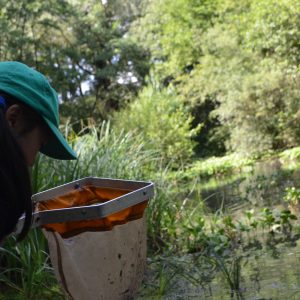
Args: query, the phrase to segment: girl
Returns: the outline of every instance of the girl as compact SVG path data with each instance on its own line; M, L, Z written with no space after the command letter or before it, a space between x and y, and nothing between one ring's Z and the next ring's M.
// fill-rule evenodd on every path
M25 220L23 228L17 239L22 240L30 228L32 212L31 193L31 187L28 166L32 166L38 151L57 159L75 159L76 155L63 137L58 128L59 124L58 101L57 93L51 86L46 78L40 73L19 62L0 62L0 242L13 231L21 215L25 213Z

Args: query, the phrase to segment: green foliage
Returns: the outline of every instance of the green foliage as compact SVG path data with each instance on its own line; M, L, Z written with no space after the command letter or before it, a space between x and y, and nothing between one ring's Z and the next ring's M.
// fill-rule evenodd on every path
M155 61L154 67L157 73L161 75L163 79L170 76L177 76L196 63L201 53L201 42L200 37L203 31L210 26L213 19L216 13L216 5L217 1L193 1L181 0L177 1L167 0L162 1L156 0L148 1L146 8L143 12L143 17L137 20L132 27L132 33L135 37L142 45L146 45L150 50L152 56L152 60Z
M205 130L199 133L197 140L209 149L209 153L221 154L225 143L227 150L250 154L260 151L293 147L299 144L299 100L299 55L299 10L300 4L298 0L241 1L237 3L230 0L196 2L198 1L172 1L164 0L158 4L151 0L144 16L137 25L147 24L141 27L140 41L149 47L154 63L153 68L164 84L175 83L177 90L193 108L194 113L204 125ZM199 145L198 152L202 156L206 155ZM210 106L205 105L209 100ZM212 152L217 148L219 152Z
M143 136L146 149L155 149L163 160L165 164L170 163L178 166L182 162L188 161L192 157L194 144L190 139L197 131L199 127L195 129L190 129L192 118L190 114L184 105L179 96L170 89L160 89L150 85L143 89L136 100L128 105L129 106L114 116L114 120L115 126L126 131L132 131Z
M300 120L299 64L300 0L204 0L163 0L131 1L109 0L31 1L1 1L0 16L1 39L0 60L20 60L47 74L60 95L64 123L72 122L63 129L80 156L77 162L61 162L48 159L41 155L32 173L35 192L90 175L94 176L154 180L157 193L148 208L148 228L150 251L155 252L169 251L199 255L189 266L199 265L199 277L184 274L195 284L203 283L202 270L212 278L217 270L223 272L231 290L238 292L240 288L241 256L239 251L261 247L264 241L268 246L287 240L294 240L295 215L287 209L277 211L267 207L257 213L249 209L239 221L229 215L210 214L199 196L195 201L195 190L185 187L187 180L205 179L243 170L266 153L272 155L272 151L295 147L280 154L280 161L299 160L300 130L298 124ZM24 243L16 245L11 238L1 252L1 260L6 265L1 270L1 287L16 289L26 298L46 299L49 294L40 294L39 286L44 285L51 295L60 296L59 292L48 290L53 286L44 239L35 230ZM180 270L189 267L181 261L172 264L164 260L160 266L155 286L157 296L162 297ZM255 179L255 183L246 192L246 196L264 197L266 188L283 179L276 173L267 179L263 176ZM299 202L299 188L291 187L286 190L285 199L292 210ZM210 158L189 164L195 149L200 156ZM106 119L112 114L113 129L105 122L95 126L101 120ZM152 69L148 86L144 86L150 65ZM230 154L221 158L225 151L238 152L244 155ZM263 232L263 236L258 238L258 232Z
M110 123L104 122L98 126L92 125L83 129L81 133L77 134L73 132L71 126L67 125L64 129L66 133L65 135L69 136L71 145L78 155L78 160L72 161L59 161L51 159L41 155L33 168L33 185L35 191L43 190L81 178L89 176L94 176L110 178L120 178L143 179L145 174L149 174L154 166L157 159L153 150L146 150L141 137L130 132L116 132L110 127Z
M293 205L297 205L299 204L300 196L300 190L299 188L291 187L287 187L285 191L286 191L286 195L284 196L284 200L288 203Z
M291 53L297 53L297 43L293 42L295 35L289 35L292 29L299 27L298 14L293 8L300 4L296 1L259 1L245 4L237 7L236 11L231 7L222 12L220 23L209 29L204 37L205 41L201 63L196 67L191 76L192 92L197 96L196 101L203 101L207 94L214 96L219 105L213 113L218 116L222 124L229 130L230 136L227 146L229 150L249 153L269 149L278 149L297 145L299 134L297 126L298 120L299 103L297 100L299 96L299 75L296 58L291 59ZM203 83L197 86L195 81Z
M105 117L110 109L117 109L134 96L139 88L143 83L144 76L148 73L148 65L147 54L142 47L137 46L135 42L127 35L128 26L136 17L139 3L124 1L108 1L104 3L92 0L86 1L60 1L56 0L46 1L2 1L0 12L0 26L2 33L0 49L0 60L18 60L36 68L50 78L53 85L59 93L62 100L66 102L75 100L79 101L86 96L94 98L93 109L97 108L100 101L105 109ZM77 110L73 110L68 116L76 117ZM93 116L88 108L84 113L89 117ZM103 118L104 110L101 110L102 116ZM85 109L81 105L81 110Z
M184 0L176 1L166 0L128 1L112 0L104 2L92 0L58 1L2 1L0 12L0 27L2 31L0 54L1 60L19 60L37 68L49 77L64 103L64 120L70 118L72 123L84 118L107 119L111 112L124 107L140 93L140 97L147 97L143 87L150 68L162 87L172 86L173 92L184 104L193 117L189 124L195 129L201 123L202 129L192 138L197 142L196 151L202 157L223 155L225 151L235 151L248 154L269 149L282 149L296 146L300 143L299 118L299 35L300 29L299 12L300 0L280 0L248 1L219 0L209 1ZM164 100L169 92L162 88L155 91L155 98Z
M238 299L236 300L244 299L241 292L241 273L242 265L241 267L242 256L238 256L234 257L233 258L230 262L226 261L223 257L217 256L210 258L210 263L215 264L218 269L220 269L220 270L228 285L230 289L230 293L231 299Z
M63 299L64 297L58 288L53 288L56 284L56 280L54 276L52 268L50 266L50 259L49 255L46 251L47 247L47 243L40 230L32 230L26 239L17 245L14 237L10 237L0 249L0 258L1 262L0 275L0 281L1 287L5 286L4 295L9 294L11 290L16 290L21 297L17 299L54 299ZM15 299L16 295L9 299Z
M280 158L284 160L298 160L300 157L300 147L293 147L295 148L288 149L280 153Z
M242 157L236 154L231 154L221 157L211 157L207 159L195 161L185 172L186 178L193 178L196 176L207 179L216 176L229 175L236 171L248 166L253 166L256 160L254 156L252 157Z
M182 284L183 280L198 287L205 288L219 271L229 288L228 293L234 298L243 299L242 286L242 274L243 268L251 256L260 255L269 248L275 250L279 244L292 242L300 237L295 231L295 223L296 217L288 210L281 210L265 208L258 211L251 210L245 211L244 215L235 218L230 215L214 214L216 215L203 214L203 210L193 210L189 207L183 205L177 207L176 218L176 231L169 229L171 224L165 223L163 240L166 247L161 249L170 251L164 256L159 255L151 258L149 268L156 275L147 279L147 289L143 289L141 294L163 296L166 292L168 296L177 281ZM180 253L180 258L176 256ZM173 256L174 252L178 254Z
M75 12L70 22L71 35L67 42L67 46L65 51L77 74L84 74L90 85L91 89L89 93L95 96L95 101L103 102L106 110L117 109L134 96L148 71L147 53L140 47L126 34L128 30L128 23L132 22L135 18L134 12L129 12L128 7L135 5L126 1L108 1L104 3L92 0L88 1L77 0L73 8ZM123 13L127 10L129 15ZM84 96L81 92L79 96Z
M264 57L275 57L278 61L287 60L294 65L299 65L299 58L298 54L299 48L299 27L300 29L299 13L300 3L296 0L277 0L279 1L267 0L262 1L257 0L249 2L249 9L235 18L236 22L240 22L239 28L246 47L258 53Z
M194 128L200 124L201 124L201 129L198 133L193 139L196 143L195 151L197 155L201 158L209 157L214 156L221 156L226 155L226 150L225 143L229 136L229 132L225 126L223 126L217 116L214 116L212 112L218 107L218 103L214 102L216 101L210 97L207 97L206 101L194 103L193 101L191 112L193 117L192 128ZM189 97L189 99L191 102L193 97ZM183 85L180 91L183 92Z

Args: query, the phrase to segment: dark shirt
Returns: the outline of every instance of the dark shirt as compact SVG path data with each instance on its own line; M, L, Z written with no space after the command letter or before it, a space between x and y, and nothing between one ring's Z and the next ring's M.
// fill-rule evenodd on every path
M8 235L13 232L17 223L18 219L15 212L15 208L13 207L12 203L10 203L9 199L6 194L2 192L0 195L0 241L4 241L2 240Z

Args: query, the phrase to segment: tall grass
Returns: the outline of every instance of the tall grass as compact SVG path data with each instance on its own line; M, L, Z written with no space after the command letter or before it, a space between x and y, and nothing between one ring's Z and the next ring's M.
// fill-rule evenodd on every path
M155 166L159 160L154 151L145 149L141 136L123 132L115 133L110 127L110 123L103 123L99 126L90 126L82 130L79 134L75 134L68 125L65 129L68 135L71 139L70 141L73 147L78 154L78 160L74 161L62 161L50 159L42 155L39 156L32 170L32 184L34 192L40 191L66 183L76 179L88 176L93 176L113 178L136 179L151 179L146 175L154 172ZM3 248L0 248L1 265L0 272L0 297L6 297L13 289L15 292L11 299L49 299L59 299L61 296L55 283L49 260L49 256L47 252L47 243L39 229L31 231L27 238L22 242L17 244L14 237L8 238Z
M129 133L122 132L118 133L111 129L110 123L103 122L99 127L93 126L85 128L77 135L72 134L69 128L66 129L72 137L71 143L78 156L78 160L72 161L59 161L47 158L42 155L39 158L33 170L33 185L36 192L84 177L89 176L94 176L114 178L141 179L145 178L155 164L157 159L155 151L151 150L145 149L142 137L129 132Z
M47 246L45 239L42 235L40 230L32 230L25 241L18 244L13 236L6 241L5 246L0 248L0 254L1 264L0 271L1 295L5 296L4 299L54 299L63 299L62 294L56 286L56 282L50 265L49 254L46 252ZM12 296L8 296L13 289L17 293Z

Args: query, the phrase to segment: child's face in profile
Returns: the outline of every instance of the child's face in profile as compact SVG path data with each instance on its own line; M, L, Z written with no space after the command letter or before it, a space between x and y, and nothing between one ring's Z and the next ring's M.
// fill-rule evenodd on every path
M23 114L22 108L19 105L15 104L8 108L5 114L7 120L23 152L26 162L28 166L32 166L34 163L37 154L42 146L46 144L48 139L48 135L46 131L42 126L38 125L27 131L26 130L27 125Z
M26 162L28 166L32 166L34 164L37 153L38 153L42 146L46 144L47 140L47 139L43 130L41 127L37 126L37 127L33 128L30 132L26 133L18 138L19 143L23 151Z

